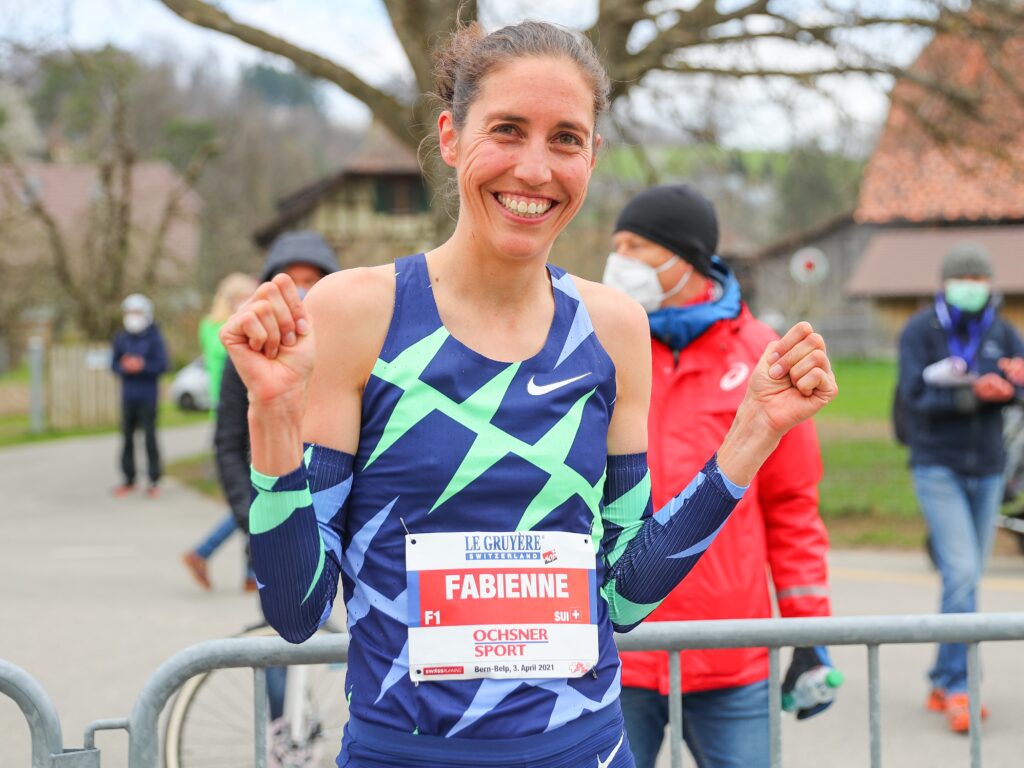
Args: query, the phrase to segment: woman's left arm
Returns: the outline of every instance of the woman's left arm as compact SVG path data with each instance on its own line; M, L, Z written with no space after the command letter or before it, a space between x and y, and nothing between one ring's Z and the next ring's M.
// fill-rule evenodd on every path
M682 492L656 513L652 509L646 448L651 369L649 332L645 313L637 304L618 296L595 300L594 326L617 368L617 392L615 415L609 427L607 473L604 496L602 552L608 572L601 590L609 606L610 617L617 631L629 631L651 613L692 568L717 535L753 477L787 430L815 413L836 394L835 381L824 352L824 341L805 323L797 324L783 339L769 345L750 378L747 394L719 451L712 456Z

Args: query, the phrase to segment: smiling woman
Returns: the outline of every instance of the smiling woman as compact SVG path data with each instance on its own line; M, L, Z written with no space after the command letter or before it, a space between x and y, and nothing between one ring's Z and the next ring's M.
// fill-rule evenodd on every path
M339 766L506 766L631 768L619 704L619 661L611 634L635 627L696 563L783 432L830 401L836 390L821 339L803 323L770 348L750 376L746 398L719 452L664 510L653 516L645 452L651 364L647 317L639 305L606 286L581 280L546 262L553 242L583 204L600 143L595 121L607 102L608 81L589 43L577 34L549 24L528 22L486 34L476 25L458 31L438 57L438 134L441 159L456 171L460 206L454 234L444 244L391 265L338 273L318 282L303 302L287 276L277 276L225 325L221 336L248 389L252 458L251 550L265 616L286 639L301 643L327 619L341 579L351 637L347 684L351 715L338 761ZM501 640L512 625L527 629L529 639Z

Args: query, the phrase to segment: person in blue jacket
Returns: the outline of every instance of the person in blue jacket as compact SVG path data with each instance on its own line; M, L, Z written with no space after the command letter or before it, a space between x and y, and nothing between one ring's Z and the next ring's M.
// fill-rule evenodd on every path
M122 303L124 329L114 336L112 354L112 369L122 380L122 428L123 444L120 461L125 480L113 491L118 498L132 492L135 488L136 470L134 447L134 435L137 429L144 430L147 459L148 493L151 497L157 496L161 473L161 465L156 433L159 376L167 370L168 363L165 343L159 329L153 320L153 306L151 301L142 294L131 294Z
M941 270L942 288L932 304L910 318L899 340L899 374L898 395L905 409L910 462L915 492L928 526L933 553L942 579L941 612L964 613L976 611L978 587L994 535L994 521L1002 499L1004 459L1002 409L1017 398L1024 380L1024 346L1015 329L998 315L999 299L992 291L993 268L987 251L978 244L965 242L953 247L944 257ZM929 672L931 690L925 705L929 710L944 713L951 730L962 733L969 729L966 645L948 642L939 646L936 662Z

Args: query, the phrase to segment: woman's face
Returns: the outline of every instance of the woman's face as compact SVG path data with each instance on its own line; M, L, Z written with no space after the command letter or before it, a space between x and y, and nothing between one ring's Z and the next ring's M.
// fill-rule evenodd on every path
M547 254L556 236L569 223L584 201L600 138L594 135L594 101L591 88L576 64L565 58L535 57L516 60L495 69L483 79L476 101L469 107L463 129L457 130L449 112L439 118L441 152L444 161L457 170L460 200L459 227L468 225L468 231L483 244L515 259Z

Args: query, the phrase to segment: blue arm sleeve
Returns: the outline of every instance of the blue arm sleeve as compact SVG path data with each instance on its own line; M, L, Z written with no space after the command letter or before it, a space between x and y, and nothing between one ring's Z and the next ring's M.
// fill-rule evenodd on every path
M735 485L722 475L714 455L682 492L657 512L653 512L649 471L645 453L609 457L605 486L601 553L607 568L602 594L609 606L609 615L616 631L627 632L649 615L693 567L715 538L746 489Z
M267 620L288 642L299 643L311 636L329 617L336 592L341 566L341 537L345 510L352 483L353 456L317 445L306 445L303 465L287 475L274 478L252 470L252 496L249 519L251 557L258 584L262 609Z

